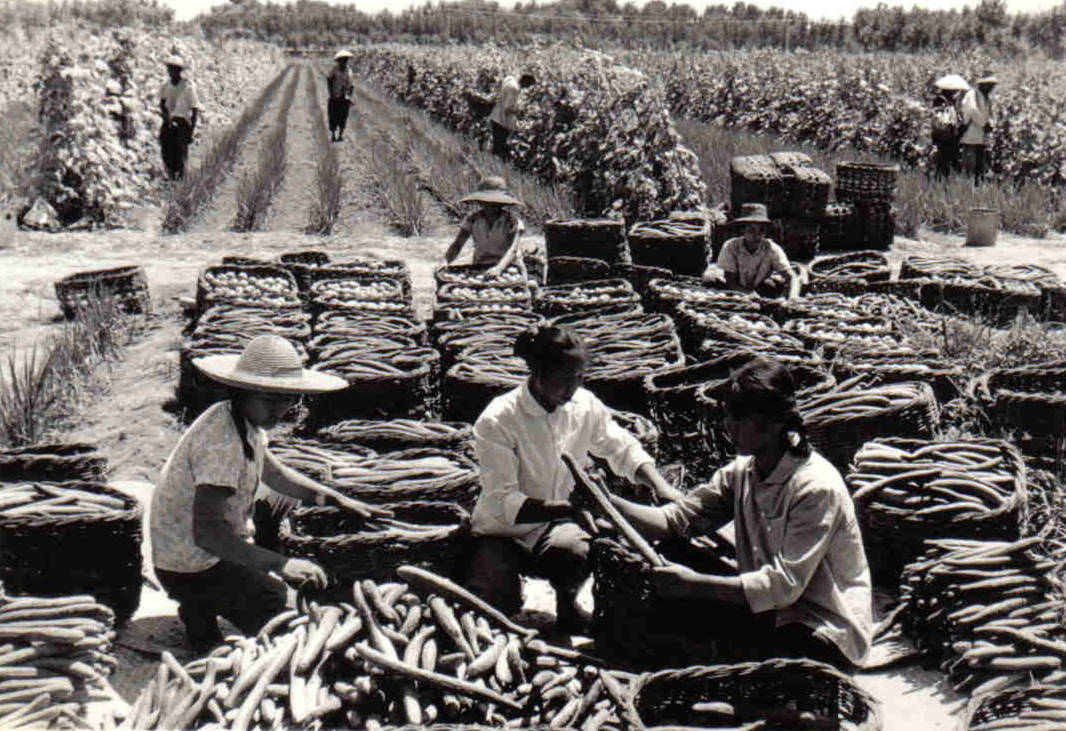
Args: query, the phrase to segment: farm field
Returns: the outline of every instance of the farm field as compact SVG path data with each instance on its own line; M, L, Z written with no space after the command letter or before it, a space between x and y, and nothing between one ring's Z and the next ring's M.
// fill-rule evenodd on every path
M123 489L144 499L183 429L173 404L186 309L195 298L198 272L227 254L271 261L282 253L312 249L328 252L335 260L374 258L403 261L410 271L415 314L424 319L432 313L437 285L433 278L461 214L457 199L487 173L503 173L529 206L525 215L535 230L525 238L530 251L545 247L539 226L551 218L619 212L649 218L707 201L697 157L685 149L668 112L680 102L647 85L645 77L602 60L579 73L551 70L548 58L535 61L549 80L535 103L540 110L556 109L562 94L588 94L565 102L589 114L569 129L553 129L549 149L539 149L529 140L549 130L534 127L522 130L514 166L503 164L483 151L483 136L465 120L461 85L487 85L470 73L443 87L429 58L388 47L363 59L372 81L357 84L352 118L343 144L326 142L321 120L326 62L286 63L260 48L260 61L243 68L242 96L236 101L220 83L225 56L204 65L201 96L228 100L209 115L203 138L193 147L190 170L205 168L214 144L243 113L252 111L216 188L181 221L178 233L163 233L172 190L160 184L152 134L124 171L103 174L147 176L154 184L135 192L118 194L106 204L138 228L51 234L17 231L0 255L0 353L17 353L59 328L60 311L51 283L79 270L134 264L144 267L155 310L119 361L102 366L102 377L51 437L96 443L110 460L111 478ZM964 701L941 673L911 665L859 674L858 683L882 702L885 731L955 729ZM152 653L167 649L182 661L189 660L172 603L155 587L145 586L140 609L116 643L121 664L112 683L125 702L132 702L158 661ZM964 248L960 236L923 234L917 239L899 237L885 256L896 274L909 256L958 256L975 265L1040 265L1066 280L1065 239L1055 231L1040 239L1002 234L995 248ZM543 622L552 598L546 581L528 583L526 612ZM334 158L340 181L336 208L329 209L324 159ZM137 89L151 89L159 54L138 67ZM155 123L146 106L138 108L137 124L148 130ZM670 76L656 59L645 59L648 75ZM418 58L413 89L406 79L408 58ZM547 124L553 117L545 112L531 115L535 123ZM924 80L922 69L910 68L907 79ZM590 91L598 85L603 101L593 103ZM783 128L775 131L806 140L806 135ZM257 96L273 78L275 93ZM233 48L227 53L248 55L248 48ZM413 103L416 108L399 105L396 96ZM499 68L514 61L498 56ZM586 171L593 158L603 166Z

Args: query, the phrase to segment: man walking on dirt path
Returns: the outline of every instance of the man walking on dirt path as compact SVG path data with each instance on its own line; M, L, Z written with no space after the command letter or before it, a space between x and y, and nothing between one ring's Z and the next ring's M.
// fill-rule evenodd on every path
M159 137L163 160L169 180L181 180L184 176L189 146L193 137L197 123L200 104L194 84L190 79L183 78L185 62L179 55L171 55L165 62L169 78L161 87L159 93L162 124Z
M351 96L354 89L354 82L352 74L348 66L348 61L352 54L346 50L342 50L335 55L334 59L336 64L327 77L329 96L327 112L328 116L328 121L332 142L342 141L351 103Z
M970 89L963 98L961 104L961 112L964 129L960 142L962 162L965 171L974 176L975 183L980 182L985 173L987 165L987 148L990 134L993 128L994 118L990 95L998 83L998 79L990 71L977 81L977 89Z
M503 160L507 160L511 157L508 145L509 136L517 126L517 115L520 90L532 86L535 80L531 74L525 73L518 80L512 75L506 75L501 82L495 98L495 104L489 116L492 130L492 153Z

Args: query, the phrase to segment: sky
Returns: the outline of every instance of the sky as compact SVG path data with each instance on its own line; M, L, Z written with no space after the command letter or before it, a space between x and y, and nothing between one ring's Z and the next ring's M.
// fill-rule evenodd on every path
M783 9L804 12L811 18L826 19L850 18L857 7L875 7L879 0L781 0L745 0L757 6L764 7L776 6ZM186 20L217 5L224 3L219 0L162 0L165 4L175 9L177 20ZM374 13L386 8L395 11L414 5L423 5L425 0L355 0L355 5L364 11ZM916 2L901 0L884 0L890 5L918 6L943 10L977 5L979 0L960 1L956 0L923 0ZM1033 12L1050 9L1062 0L1006 0L1008 12ZM684 0L693 7L699 9L706 5L732 4L732 0ZM513 7L513 1L501 0L501 7ZM643 5L643 0L637 0L637 5ZM665 0L668 4L674 0Z

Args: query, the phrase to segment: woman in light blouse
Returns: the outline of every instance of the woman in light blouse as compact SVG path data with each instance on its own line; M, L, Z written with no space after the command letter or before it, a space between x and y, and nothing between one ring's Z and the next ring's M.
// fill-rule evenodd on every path
M736 575L703 574L676 563L656 570L656 586L663 596L718 602L739 608L739 612L722 611L740 621L716 628L741 647L747 641L753 653L779 657L801 656L845 666L862 664L870 646L872 629L871 585L868 566L851 498L838 471L809 445L795 404L793 379L781 362L760 356L740 369L717 390L726 412L725 423L739 456L692 493L665 507L642 506L614 496L613 502L647 536L654 539L715 531L732 518L734 522L738 571Z
M578 525L576 513L569 501L575 482L560 456L565 452L582 464L590 454L606 459L615 473L649 486L662 495L677 493L657 472L654 463L635 438L614 422L607 407L582 385L588 365L588 354L581 340L569 329L544 326L528 331L518 337L514 351L528 363L531 374L525 383L492 401L474 425L475 447L481 470L481 491L472 516L472 532L478 537L466 580L469 587L508 614L521 610L521 574L524 569L549 578L557 594L557 630L568 634L582 630L586 619L575 606L577 592L589 574L587 560L589 535Z

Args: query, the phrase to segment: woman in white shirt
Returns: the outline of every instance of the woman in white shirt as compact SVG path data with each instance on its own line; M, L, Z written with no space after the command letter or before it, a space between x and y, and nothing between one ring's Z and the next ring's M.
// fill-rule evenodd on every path
M531 374L524 384L493 400L474 425L475 447L481 470L481 491L472 516L472 531L478 538L469 568L467 586L507 613L521 610L520 572L527 571L549 578L557 594L557 628L566 634L581 630L586 619L575 606L576 594L587 576L588 535L576 522L577 515L569 500L575 483L561 456L565 452L582 464L590 454L606 459L615 473L654 488L660 495L673 496L677 492L665 482L637 439L615 423L606 406L582 386L589 360L583 342L569 329L545 326L522 333L516 341L515 352L527 362Z
M837 469L809 446L794 400L794 383L788 370L777 360L761 357L740 368L717 392L726 409L725 423L739 456L690 494L666 507L644 506L615 497L613 501L641 532L654 539L714 532L731 519L736 533L737 575L703 574L676 563L656 570L656 585L662 596L717 603L719 622L701 625L701 631L719 631L723 643L731 644L742 653L775 657L802 656L843 666L862 664L871 643L872 608L869 570L852 500Z
M346 385L343 379L304 369L294 346L282 337L262 334L249 342L241 355L212 356L193 360L202 373L232 389L232 398L214 404L201 414L182 436L165 465L151 501L150 530L154 568L161 585L177 603L191 645L198 651L209 649L222 640L216 617L224 616L248 635L255 635L265 622L285 608L287 599L286 584L324 586L328 578L320 566L306 559L289 558L251 543L248 526L253 498L260 480L270 488L299 501L328 501L366 517L381 511L348 498L287 467L268 450L266 433L293 407L300 395L338 390Z

